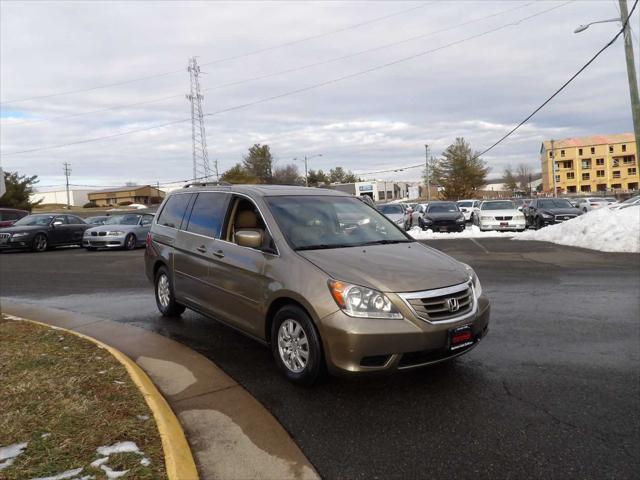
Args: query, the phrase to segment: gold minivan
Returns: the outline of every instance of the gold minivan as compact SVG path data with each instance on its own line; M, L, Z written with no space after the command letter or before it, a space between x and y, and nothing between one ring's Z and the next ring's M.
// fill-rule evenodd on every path
M288 379L299 384L312 384L325 369L333 373L381 372L408 369L449 360L470 351L487 333L491 307L472 268L413 239L373 207L351 195L332 190L288 186L192 184L168 195L159 209L147 239L145 256L146 274L154 284L157 307L164 316L178 316L188 308L229 325L271 347L277 365Z

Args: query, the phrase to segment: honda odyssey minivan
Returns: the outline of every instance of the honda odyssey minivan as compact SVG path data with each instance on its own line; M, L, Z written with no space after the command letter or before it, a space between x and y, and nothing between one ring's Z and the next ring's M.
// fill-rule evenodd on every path
M159 209L146 242L146 273L154 286L157 306L163 316L176 317L188 308L229 325L270 346L277 366L291 382L311 385L325 369L336 374L395 371L413 368L449 360L470 351L487 334L490 308L476 273L468 266L418 242L374 208L350 195L327 189L269 185L231 186L192 184L168 195Z

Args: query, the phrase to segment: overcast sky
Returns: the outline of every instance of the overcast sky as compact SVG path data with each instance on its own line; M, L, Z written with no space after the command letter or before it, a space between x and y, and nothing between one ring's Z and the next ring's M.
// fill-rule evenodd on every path
M201 84L204 92L205 123L210 160L218 159L220 172L235 164L253 143L268 143L279 165L289 163L292 158L323 154L310 160L310 168L327 170L338 165L363 173L423 162L425 142L436 156L458 136L464 136L477 151L486 148L533 110L614 35L620 23L598 24L577 35L572 32L579 24L618 16L617 0L586 1L318 2L0 2L0 76L2 168L40 176L42 186L63 184L62 162L71 163L73 184L116 185L129 181L145 183L187 179L192 173L190 121L104 140L16 155L11 152L35 149L120 133L189 118L187 60L196 54L202 66ZM517 134L485 156L493 177L500 175L505 167L525 163L539 171L539 149L542 139L633 131L622 38ZM421 169L373 175L379 179L418 180ZM226 112L216 112L324 83L322 86ZM64 95L50 95L150 77L143 80ZM637 58L638 12L631 21ZM353 75L388 63L394 64L360 75ZM268 78L227 85L261 76ZM70 116L118 106L107 111Z

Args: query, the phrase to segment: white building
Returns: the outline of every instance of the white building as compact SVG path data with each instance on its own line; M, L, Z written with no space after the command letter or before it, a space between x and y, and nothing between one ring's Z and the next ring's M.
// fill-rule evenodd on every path
M55 204L67 205L67 194L66 190L54 190L56 191L35 192L30 195L30 202L34 203L42 199L40 205ZM74 206L81 207L89 202L88 194L94 190L78 189L69 189L69 200L70 206Z

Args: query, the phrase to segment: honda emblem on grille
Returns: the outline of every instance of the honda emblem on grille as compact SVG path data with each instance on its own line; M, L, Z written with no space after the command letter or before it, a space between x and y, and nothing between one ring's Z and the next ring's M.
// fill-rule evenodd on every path
M450 312L455 312L459 310L460 306L457 298L448 298L446 302L448 308Z

